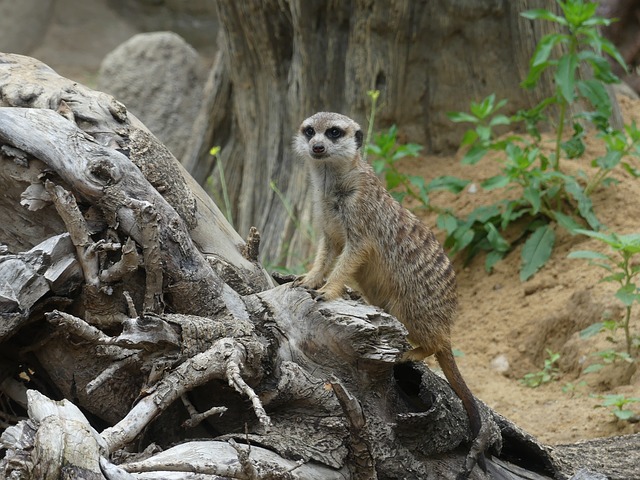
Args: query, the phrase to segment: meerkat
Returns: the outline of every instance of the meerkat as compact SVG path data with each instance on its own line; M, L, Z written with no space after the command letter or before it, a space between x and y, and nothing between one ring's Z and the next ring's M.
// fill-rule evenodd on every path
M318 299L329 301L342 296L346 285L356 288L368 302L381 308L397 318L407 329L409 342L414 348L404 354L401 361L419 361L434 354L452 388L461 400L468 415L471 429L477 443L482 426L482 420L475 400L457 367L451 347L451 328L458 307L456 279L452 264L432 231L388 193L369 165L362 159L363 133L359 125L348 117L337 113L319 112L303 121L294 140L294 151L309 162L314 200L314 215L320 235L313 267L307 273L296 280L294 284L318 291ZM483 442L468 467L469 473L477 459L484 470L483 452L486 446Z

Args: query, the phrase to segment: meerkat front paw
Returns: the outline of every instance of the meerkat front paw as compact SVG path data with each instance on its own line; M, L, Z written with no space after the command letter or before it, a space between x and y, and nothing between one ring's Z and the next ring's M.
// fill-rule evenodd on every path
M330 284L325 284L320 290L319 289L315 298L318 301L329 301L337 299L341 297L345 290L344 286L339 287L328 285Z
M300 276L293 281L293 287L301 287L312 290L316 290L320 288L324 284L324 280L321 275L315 275L310 272Z

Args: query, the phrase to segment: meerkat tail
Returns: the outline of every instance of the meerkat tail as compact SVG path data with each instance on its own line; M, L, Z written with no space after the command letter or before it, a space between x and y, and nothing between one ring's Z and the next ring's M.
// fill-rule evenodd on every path
M474 397L463 378L458 368L451 348L448 347L435 353L435 356L445 376L455 393L461 400L469 419L470 427L473 438L477 438L480 433L482 426L482 422L481 415ZM486 473L486 465L484 456L481 452L477 459L478 464Z

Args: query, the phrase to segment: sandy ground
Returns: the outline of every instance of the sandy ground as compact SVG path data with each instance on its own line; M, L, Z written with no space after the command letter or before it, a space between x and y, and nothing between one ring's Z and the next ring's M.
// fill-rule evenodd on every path
M567 259L568 252L581 249L607 251L596 241L557 229L556 247L548 264L526 283L520 281L521 246L515 249L488 274L484 270L484 256L479 256L466 266L456 257L461 309L453 334L454 347L463 352L458 361L461 371L477 397L547 444L571 443L583 439L640 432L640 423L619 422L607 408L597 408L605 394L623 394L627 397L640 397L640 371L635 364L619 361L596 373L582 374L584 368L598 359L592 353L614 347L623 351L622 343L612 345L603 334L587 339L580 338L578 332L605 317L618 318L622 313L621 304L613 297L614 285L600 282L604 269L589 265L586 260ZM617 233L640 232L640 181L619 170L614 175L621 183L596 191L593 196L594 207L599 220ZM460 165L460 154L455 157L434 157L411 159L402 165L404 171L424 176L427 180L442 175L454 175L478 182L498 173L497 163L488 157L474 167ZM447 193L432 194L432 202L461 212L468 212L479 205L494 201L503 194L498 191L488 193L479 188L477 193L462 192L458 197ZM519 381L525 374L542 370L547 349L560 354L558 379L535 388L525 386ZM578 161L565 161L566 169L591 171L590 161L604 150L598 140L588 145L587 155ZM620 101L626 121L640 122L640 103L621 96ZM640 334L640 305L636 305L631 323L636 334ZM435 225L435 214L422 214L422 219L430 226ZM640 415L640 402L630 407Z

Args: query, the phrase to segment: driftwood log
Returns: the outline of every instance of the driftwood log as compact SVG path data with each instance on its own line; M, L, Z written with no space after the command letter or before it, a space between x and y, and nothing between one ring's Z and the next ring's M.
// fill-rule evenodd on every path
M461 404L446 382L421 363L395 363L407 346L404 328L394 318L354 297L327 303L315 301L311 293L270 277L258 263L259 234L254 228L246 241L240 239L215 206L166 149L117 100L63 78L37 60L0 53L0 244L0 476L13 479L224 479L391 479L456 478L470 447L467 419ZM495 443L487 463L491 478L517 479L573 478L633 478L639 467L623 463L624 453L638 451L639 436L607 441L619 451L603 459L586 444L549 448L482 404L484 419L494 427ZM489 478L476 467L471 478Z

